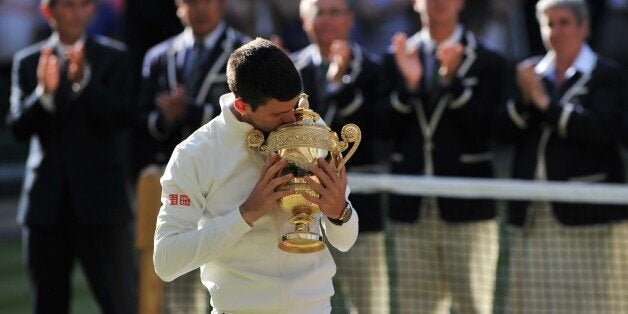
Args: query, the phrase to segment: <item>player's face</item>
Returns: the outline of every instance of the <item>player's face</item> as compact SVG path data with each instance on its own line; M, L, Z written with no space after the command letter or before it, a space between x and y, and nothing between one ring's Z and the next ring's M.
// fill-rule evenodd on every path
M246 108L249 122L257 129L266 132L272 131L284 124L296 122L296 118L294 112L294 110L298 100L298 96L288 101L280 101L276 99L270 99L263 105L258 106L254 112L247 104Z

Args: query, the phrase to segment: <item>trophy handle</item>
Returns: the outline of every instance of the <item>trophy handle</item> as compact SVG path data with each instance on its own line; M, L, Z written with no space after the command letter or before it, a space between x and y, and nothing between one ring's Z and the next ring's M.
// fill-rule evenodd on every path
M354 143L349 151L337 167L335 171L339 171L353 155L360 143L361 139L361 130L357 125L353 124L348 124L343 127L341 131L341 135L342 141L339 143L341 152L347 148L349 143L353 142Z
M244 144L246 150L250 157L258 164L260 168L264 165L265 161L262 156L266 152L267 146L263 144L265 140L263 133L261 131L253 129L253 130L249 131L245 137ZM256 153L256 152L261 153L261 155Z

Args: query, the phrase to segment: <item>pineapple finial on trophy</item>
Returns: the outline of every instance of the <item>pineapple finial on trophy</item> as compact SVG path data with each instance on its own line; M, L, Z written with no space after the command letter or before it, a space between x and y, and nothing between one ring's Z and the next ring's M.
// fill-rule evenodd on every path
M299 100L298 107L299 108L309 109L309 99L308 101L309 95L305 93L301 93L299 96Z
M299 100L298 105L295 111L296 120L306 122L310 124L316 123L316 121L320 119L320 115L314 111L310 109L309 99L309 95L305 93L301 93L299 96Z

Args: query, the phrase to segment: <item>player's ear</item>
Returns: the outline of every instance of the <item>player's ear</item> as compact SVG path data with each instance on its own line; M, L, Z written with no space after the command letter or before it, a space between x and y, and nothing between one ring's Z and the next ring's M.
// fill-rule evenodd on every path
M244 115L246 114L248 104L241 98L239 97L237 97L234 102L234 106L237 111L241 114Z

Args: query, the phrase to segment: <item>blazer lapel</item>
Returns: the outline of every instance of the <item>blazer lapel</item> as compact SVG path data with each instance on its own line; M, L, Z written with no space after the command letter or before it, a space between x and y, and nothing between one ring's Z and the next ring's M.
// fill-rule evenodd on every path
M175 52L176 75L177 79L178 82L182 82L184 81L185 67L187 60L187 58L189 58L191 54L189 49L181 49Z
M190 91L189 95L194 98L196 103L200 105L205 101L213 85L220 82L226 84L226 80L224 75L227 61L230 54L233 50L233 46L234 44L227 34L229 28L226 28L222 33L214 46L209 53L208 57L204 61L201 66L203 75L197 90L193 91Z
M206 58L202 64L203 72L206 73L210 70L210 68L217 60L224 51L223 46L223 42L227 39L226 32L227 31L223 31L223 32L219 38L216 42L216 43L209 53L208 57Z

